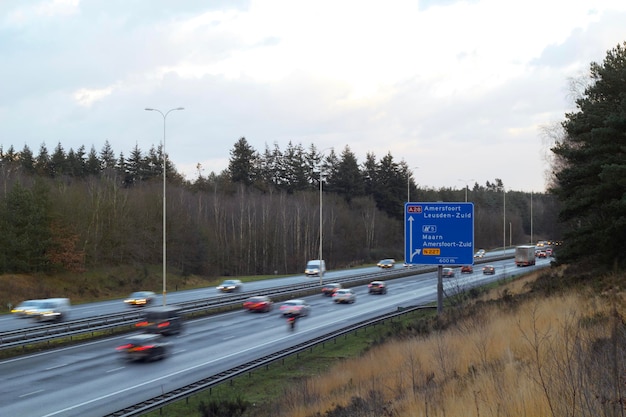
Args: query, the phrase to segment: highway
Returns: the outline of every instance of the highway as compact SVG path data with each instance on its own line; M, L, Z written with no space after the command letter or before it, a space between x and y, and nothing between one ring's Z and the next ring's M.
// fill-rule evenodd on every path
M68 320L74 320L86 318L97 317L128 311L141 311L141 308L127 306L121 299L85 304L73 305ZM167 304L174 304L201 299L219 298L225 294L217 291L216 287L204 287L206 288L167 293ZM278 285L288 285L303 282L320 282L318 277L305 278L303 274L298 276L285 277L278 280L273 279L244 283L243 292L258 290ZM27 318L17 318L7 314L0 317L0 332L32 327L41 326L43 323L38 323ZM364 274L381 271L376 267L363 268L335 271L329 271L324 277L324 282L341 277L360 273ZM153 306L162 305L162 295L158 294ZM136 290L145 290L145 288L140 288Z
M388 295L368 295L366 285L355 287L357 302L349 305L336 305L327 297L317 295L306 298L312 307L311 315L298 321L296 332L290 332L276 305L273 312L262 314L250 313L240 310L188 322L182 335L170 338L174 346L172 355L164 360L150 363L127 363L119 358L115 349L121 342L122 336L0 361L0 371L4 377L0 383L0 415L39 416L102 416L249 361L326 333L386 312L394 311L401 306L425 304L436 301L436 273L430 272L390 281ZM482 275L481 265L476 265L473 274L460 274L458 268L455 278L444 280L444 287L449 296L459 289L505 278L548 265L550 260L539 260L537 267L517 268L511 259L493 263L496 267L496 275ZM82 309L79 314L107 314L100 311L119 311L121 300L77 307ZM168 294L168 302L202 296L219 296L213 287L200 290ZM283 285L289 280L312 280L301 276L245 284L244 291L268 286ZM380 270L374 267L358 270L364 274ZM330 283L335 276L330 271L323 280ZM355 274L354 270L333 273Z

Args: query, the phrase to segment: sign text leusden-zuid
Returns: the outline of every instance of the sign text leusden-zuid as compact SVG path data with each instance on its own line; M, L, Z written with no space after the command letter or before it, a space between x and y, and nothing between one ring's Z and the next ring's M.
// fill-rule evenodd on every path
M437 203L411 202L405 204L405 263L410 264L451 265L473 264L474 230L474 203Z

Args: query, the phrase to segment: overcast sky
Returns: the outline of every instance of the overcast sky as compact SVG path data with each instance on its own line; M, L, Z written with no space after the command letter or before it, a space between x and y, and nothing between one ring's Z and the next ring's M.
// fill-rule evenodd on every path
M148 106L164 112L182 106L185 111L173 111L166 117L166 151L177 170L193 181L200 163L203 176L226 169L233 144L242 136L261 154L266 147L315 144L320 151L333 147L339 155L348 145L362 164L368 151L379 160L389 152L397 162L406 161L420 187L463 187L500 178L508 190L545 191L549 143L542 131L564 120L565 113L575 110L569 81L587 75L590 63L603 61L607 51L626 41L626 1L618 0L412 0L314 0L220 0L0 0L0 145L20 151L27 144L36 156L44 143L51 154L57 145L76 150L82 145L100 151L107 140L115 152L128 156L136 144L144 153L163 142L164 119L160 114L143 110Z

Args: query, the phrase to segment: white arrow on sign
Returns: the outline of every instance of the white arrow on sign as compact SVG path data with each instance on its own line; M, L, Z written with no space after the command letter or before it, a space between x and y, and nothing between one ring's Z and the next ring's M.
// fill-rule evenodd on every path
M409 222L409 251L413 250L413 234L412 230L413 222L414 221L413 216L409 216L408 220ZM421 249L414 249L416 250L410 253L410 258L409 262L412 262L413 257L416 255L420 255L421 251Z

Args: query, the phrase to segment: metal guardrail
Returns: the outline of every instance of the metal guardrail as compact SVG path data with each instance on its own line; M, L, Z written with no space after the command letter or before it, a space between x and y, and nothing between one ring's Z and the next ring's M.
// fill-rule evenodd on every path
M60 323L52 323L34 327L3 332L0 332L0 350L18 347L30 344L50 342L57 339L70 338L100 331L112 330L125 327L134 328L134 324L141 319L143 313L138 311L111 314L104 317L94 317L69 321ZM204 315L231 309L239 305L249 297L263 295L270 295L277 300L285 299L314 294L322 288L318 280L308 282L275 287L266 289L235 294L228 294L218 297L190 301L176 304L185 316ZM401 270L397 269L365 274L358 274L332 280L338 282L346 286L355 286L376 279L393 279L415 274L417 268L409 268ZM420 273L425 271L419 269Z
M301 343L235 367L208 377L172 391L164 393L158 396L107 415L107 417L126 417L137 416L163 407L169 404L182 400L190 396L241 375L316 346L330 341L344 335L369 326L375 325L387 320L422 309L433 309L437 307L412 306L395 312L389 313L357 323Z
M141 319L143 313L138 311L111 314L101 318L101 316L75 320L59 323L53 323L22 329L0 332L0 350L15 348L37 343L48 343L58 339L66 339L102 331L124 330L124 326L130 330L134 329L134 324ZM276 301L308 295L312 295L321 290L322 286L317 278L309 278L310 282L274 287L265 289L196 300L175 304L182 309L183 314L187 316L206 315L234 308L250 297L263 295L270 296ZM411 267L386 269L364 274L356 274L324 281L340 283L347 287L362 285L374 280L389 280L436 271L438 266L415 266ZM478 260L473 263L487 263L512 258L512 256L501 256Z

